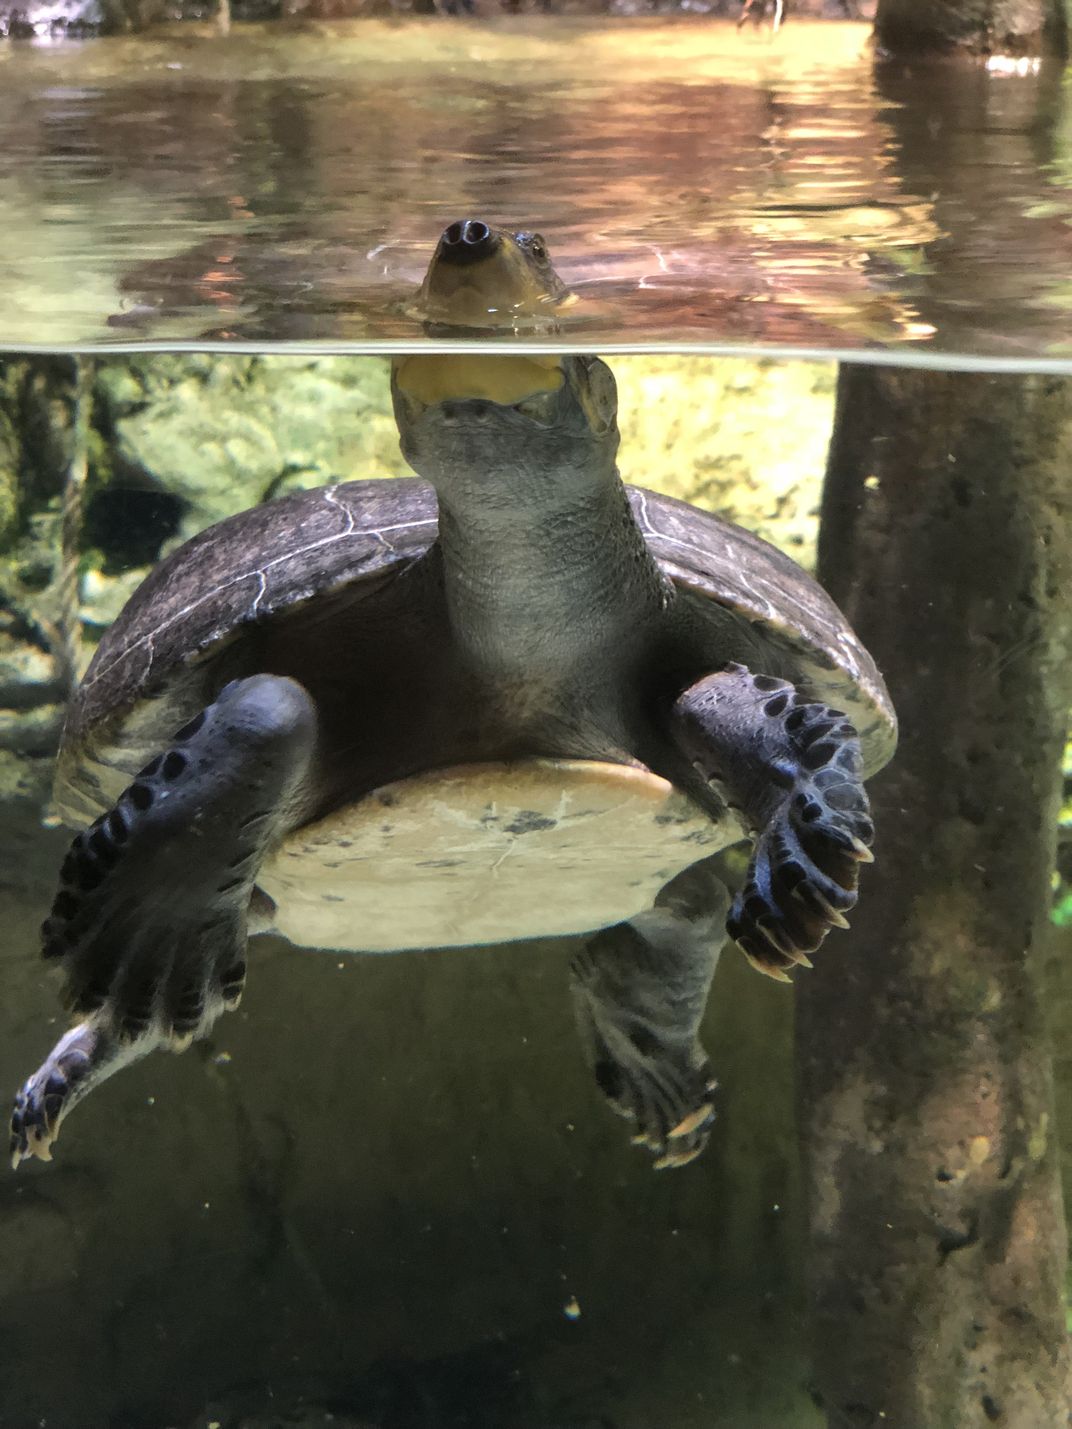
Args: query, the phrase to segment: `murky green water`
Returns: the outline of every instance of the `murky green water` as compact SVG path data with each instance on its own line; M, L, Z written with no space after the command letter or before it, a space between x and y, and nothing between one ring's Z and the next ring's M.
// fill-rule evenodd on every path
M610 343L876 350L1052 362L1067 358L1072 250L1068 94L1058 70L873 72L866 26L799 23L779 37L709 21L593 23L498 20L474 26L434 22L317 24L286 31L240 30L227 39L191 36L0 51L0 218L5 234L0 342L8 347L175 340L343 345L412 344L422 333L406 303L422 271L428 235L464 213L541 228L580 300L555 338L605 349Z
M0 1175L0 1211L11 1248L0 1274L0 1425L96 1429L321 1429L711 1429L813 1429L800 1336L799 1193L792 1151L789 1064L792 1005L786 989L726 957L705 1034L716 1047L722 1100L717 1151L679 1172L657 1173L591 1083L571 1020L568 965L580 942L567 938L379 958L310 953L262 936L251 945L249 987L241 1008L180 1059L157 1055L120 1075L74 1111L54 1162ZM92 401L89 481L78 544L82 660L154 562L207 522L308 486L357 475L402 473L382 358L142 354L83 360L82 382ZM22 518L8 526L0 569L3 724L0 728L0 912L5 924L0 1082L10 1095L45 1053L64 1022L37 950L70 831L43 827L64 696L61 504L69 483L62 435L76 388L70 359L23 360L0 361L0 412L18 415ZM618 363L625 475L724 511L812 563L818 481L833 402L833 367L828 366L633 357Z

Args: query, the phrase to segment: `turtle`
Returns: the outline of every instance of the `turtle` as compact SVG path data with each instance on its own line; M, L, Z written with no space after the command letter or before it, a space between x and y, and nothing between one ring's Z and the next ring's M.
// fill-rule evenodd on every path
M876 665L830 597L794 561L751 533L673 498L621 482L615 380L601 357L570 352L502 353L487 345L476 353L410 352L393 359L391 385L401 447L416 477L355 481L289 494L207 528L157 565L103 637L70 706L57 765L55 807L79 831L66 856L42 937L44 957L61 968L73 1024L18 1093L11 1122L11 1159L48 1158L66 1113L105 1077L156 1048L184 1049L240 1001L251 934L272 930L299 946L374 953L576 935L568 979L582 1048L597 1086L659 1168L687 1164L704 1149L715 1117L715 1078L698 1034L718 956L731 939L756 969L787 982L852 908L874 834L864 783L895 751L896 717ZM513 302L561 294L542 238L466 219L448 227L434 252L428 290L457 269ZM751 840L746 875L731 895L720 852Z

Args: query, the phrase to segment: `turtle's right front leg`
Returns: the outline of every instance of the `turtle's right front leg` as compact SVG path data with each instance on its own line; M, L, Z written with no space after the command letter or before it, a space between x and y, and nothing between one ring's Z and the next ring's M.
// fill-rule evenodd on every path
M208 1031L221 1012L238 1004L244 979L248 908L261 858L290 820L310 765L316 739L316 714L312 700L298 683L281 677L260 675L230 683L211 705L175 735L173 746L149 763L108 812L74 840L61 870L60 887L42 931L44 957L60 960L66 976L65 1001L83 1020L66 1033L16 1098L9 1145L14 1166L31 1155L47 1160L64 1115L92 1089L120 1068L162 1045L181 1050Z

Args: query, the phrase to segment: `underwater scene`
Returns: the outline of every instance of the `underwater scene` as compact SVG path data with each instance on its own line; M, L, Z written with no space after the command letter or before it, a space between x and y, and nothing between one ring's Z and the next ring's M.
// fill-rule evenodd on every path
M10 1167L0 1177L0 1429L1054 1429L1072 1422L1066 1194L1072 1183L1072 287L1072 95L1063 9L881 2L876 16L749 3L721 14L455 13L241 19L126 12L121 23L1 0L0 319L0 1079L10 1099Z

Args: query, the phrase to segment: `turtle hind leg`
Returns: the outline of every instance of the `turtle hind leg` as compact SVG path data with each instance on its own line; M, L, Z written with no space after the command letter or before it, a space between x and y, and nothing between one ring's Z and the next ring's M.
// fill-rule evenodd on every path
M58 1137L61 1123L73 1107L106 1079L158 1047L168 1046L168 1039L149 1030L137 1037L117 1034L106 1013L99 1013L71 1028L59 1041L42 1064L16 1094L10 1121L9 1152L14 1169L26 1158L52 1159L51 1147Z
M28 1155L48 1159L62 1119L76 1102L121 1067L161 1046L179 1050L206 1033L223 1010L237 1005L244 977L248 909L262 854L291 819L315 747L316 719L311 699L296 682L272 676L257 676L228 685L217 700L178 733L171 748L151 761L108 812L74 840L61 871L61 885L43 931L43 954L63 966L66 1004L83 1020L61 1040L19 1094L11 1124L11 1153L15 1164Z
M856 732L844 713L811 700L787 682L734 665L693 685L675 704L674 717L678 739L694 765L747 820L757 836L744 887L733 901L726 929L756 968L784 981L794 966L805 965L832 927L848 927L844 914L856 904L859 864L872 861L873 824L862 780L862 760Z
M713 1101L715 1082L698 1034L718 956L725 937L724 923L729 894L707 859L685 870L662 889L652 909L591 937L571 964L571 987L578 1029L596 1082L614 1110L635 1123L634 1141L654 1153L656 1169L687 1164L704 1150L715 1115Z
M196 1038L206 1036L221 1013L238 1006L246 965L241 957L229 962L237 945L244 948L245 930L238 924L218 924L202 942L200 953L205 971L184 973L186 981L170 981L159 987L153 971L169 953L159 945L150 951L133 944L129 957L131 967L139 970L135 977L126 973L112 996L62 1037L45 1060L17 1093L11 1118L9 1150L14 1168L30 1156L51 1161L51 1146L58 1138L61 1122L77 1103L108 1077L159 1048L180 1053Z

